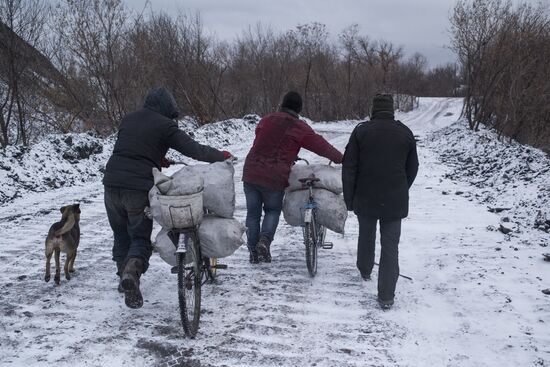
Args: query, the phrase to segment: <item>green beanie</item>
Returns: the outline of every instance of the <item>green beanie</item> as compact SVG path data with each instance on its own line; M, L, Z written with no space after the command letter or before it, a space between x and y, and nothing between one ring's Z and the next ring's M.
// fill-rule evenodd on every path
M374 98L373 98L371 118L373 118L380 113L389 114L393 115L394 112L393 97L391 94L376 94Z

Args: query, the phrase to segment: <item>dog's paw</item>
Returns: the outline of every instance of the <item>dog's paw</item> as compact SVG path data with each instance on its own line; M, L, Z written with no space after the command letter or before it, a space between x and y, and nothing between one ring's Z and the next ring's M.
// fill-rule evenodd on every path
M74 273L75 271L75 269L73 268L69 270L69 273Z
M46 274L44 278L45 282L49 282L51 278L50 274Z
M56 276L55 275L54 280L56 285L60 285L60 277Z
M71 276L69 272L67 272L66 274L65 272L65 276L66 280L70 280L71 278Z

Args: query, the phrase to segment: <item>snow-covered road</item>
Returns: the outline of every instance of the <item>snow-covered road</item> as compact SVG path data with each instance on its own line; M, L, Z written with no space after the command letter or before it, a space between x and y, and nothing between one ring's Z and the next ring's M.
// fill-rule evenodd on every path
M99 182L27 196L0 208L0 265L0 365L23 366L57 365L124 366L461 366L550 366L550 298L540 293L541 288L550 288L549 265L541 260L539 243L547 234L541 231L525 229L521 234L509 237L486 227L498 225L500 218L472 199L456 193L469 190L468 184L447 180L444 174L449 170L424 142L426 134L455 122L460 113L461 101L456 99L422 99L419 109L398 116L419 138L420 172L411 192L410 217L404 221L400 249L401 271L415 280L400 279L397 287L396 304L391 311L383 312L376 305L376 279L364 283L355 267L357 220L352 214L348 220L345 237L329 234L335 248L320 252L318 275L312 280L306 270L300 229L287 226L282 218L273 246L272 264L250 265L245 246L223 261L229 268L220 272L218 284L203 286L203 312L198 336L195 340L185 339L179 322L175 275L170 274L170 268L154 253L149 271L141 278L145 305L139 310L128 309L116 289L117 281L110 255L112 240L103 205L102 187ZM60 287L44 282L44 240L50 225L59 219L59 206L80 201L82 239L75 265L76 272L70 283L63 279ZM319 123L314 127L343 151L354 123ZM245 208L241 182L242 164L251 142L229 148L241 159L236 169L237 218L244 222ZM304 151L303 157L321 161Z

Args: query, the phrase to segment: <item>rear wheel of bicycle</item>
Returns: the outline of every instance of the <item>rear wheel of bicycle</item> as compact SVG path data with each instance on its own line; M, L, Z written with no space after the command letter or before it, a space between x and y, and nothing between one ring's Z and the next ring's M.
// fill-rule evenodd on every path
M187 233L186 240L186 253L178 253L178 294L181 322L186 335L192 338L196 335L199 326L201 301L201 273L202 265L198 241L196 233Z
M306 258L306 263L308 271L311 277L315 277L317 270L317 249L315 228L315 224L312 222L305 224L304 231L304 238Z

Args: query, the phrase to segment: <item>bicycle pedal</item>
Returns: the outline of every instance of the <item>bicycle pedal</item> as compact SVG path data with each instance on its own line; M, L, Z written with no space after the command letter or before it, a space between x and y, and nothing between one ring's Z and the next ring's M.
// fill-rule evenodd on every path
M229 267L225 264L217 264L210 267L213 269L226 269Z
M333 247L333 243L329 242L325 242L322 246L323 249L332 249Z

